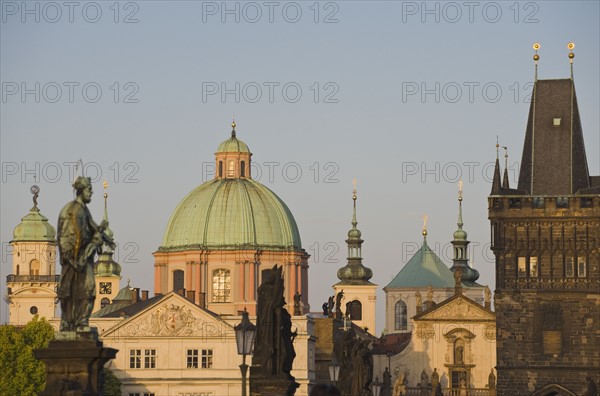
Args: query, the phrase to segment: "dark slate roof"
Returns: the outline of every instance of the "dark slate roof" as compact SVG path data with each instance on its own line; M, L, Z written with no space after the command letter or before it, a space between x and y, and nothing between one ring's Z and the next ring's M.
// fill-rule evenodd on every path
M518 189L533 195L571 195L582 189L590 189L590 180L583 138L582 128L573 79L552 79L550 80L539 80L535 82L526 130L518 185ZM560 126L555 126L553 121L560 117Z
M100 310L94 313L92 317L116 318L124 316L130 317L142 311L148 307L158 302L162 299L166 297L165 295L158 295L153 297L146 300L140 301L136 303L132 303L124 304L117 302L107 305Z

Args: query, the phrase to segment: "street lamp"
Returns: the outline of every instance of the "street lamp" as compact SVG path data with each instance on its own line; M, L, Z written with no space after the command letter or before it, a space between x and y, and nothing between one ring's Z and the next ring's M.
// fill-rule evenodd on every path
M375 396L379 396L382 386L382 384L379 380L378 376L376 376L375 380L372 384L373 395Z
M236 338L238 354L243 356L243 363L239 366L242 374L242 396L247 396L246 381L248 366L246 363L246 356L253 353L255 335L256 333L256 326L250 322L246 307L242 313L242 321L234 327Z
M337 385L340 367L337 364L335 357L332 359L332 363L329 367L330 380Z

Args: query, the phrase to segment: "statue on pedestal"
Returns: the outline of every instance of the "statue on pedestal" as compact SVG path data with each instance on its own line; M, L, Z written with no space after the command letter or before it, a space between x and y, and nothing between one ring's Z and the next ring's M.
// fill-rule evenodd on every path
M286 302L284 298L284 288L282 268L275 265L265 276L261 285L258 289L257 312L257 327L250 379L251 393L261 393L261 389L277 387L274 391L280 394L293 395L298 385L291 373L293 362L296 356L293 344L297 332L292 330L291 316L285 308Z
M62 313L60 327L60 332L84 332L91 331L88 324L95 298L95 280L93 270L94 254L99 251L104 242L114 248L114 241L103 232L109 224L105 220L98 226L93 220L87 207L93 193L90 177L78 177L73 184L76 194L76 199L64 206L59 215L57 234L58 245L62 269L58 289L58 297L60 301Z

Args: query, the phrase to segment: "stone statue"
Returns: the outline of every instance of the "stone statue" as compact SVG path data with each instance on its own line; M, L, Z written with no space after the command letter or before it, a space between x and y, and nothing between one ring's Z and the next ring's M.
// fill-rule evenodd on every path
M433 302L433 290L432 286L429 286L427 292L427 301Z
M422 300L421 293L418 291L417 290L415 294L416 304L416 311L417 313L421 313L422 311Z
M598 396L598 394L599 394L597 385L594 380L590 377L588 377L590 376L586 377L587 385L587 389L583 396Z
M255 339L255 345L252 363L254 367L259 366L262 375L269 377L274 376L287 377L290 381L294 380L290 373L293 361L296 355L292 344L298 332L291 332L291 317L284 307L286 303L283 294L284 290L282 274L282 268L275 265L268 273L258 289L257 314L257 331Z
M486 285L484 289L484 301L486 304L490 304L491 302L491 293L492 295L490 288Z
M439 375L437 371L437 368L434 368L434 370L431 376L431 387L432 391L431 392L431 396L436 396L438 385L441 387L439 379Z
M489 389L496 389L496 377L494 373L494 369L492 368L490 373L488 377L488 385Z
M462 364L464 363L463 358L463 348L462 346L458 346L456 349L455 354L455 363L458 364Z
M393 396L402 396L406 395L405 375L406 374L403 373L399 374L394 384L394 391Z
M370 395L370 388L373 376L373 358L368 341L363 341L356 337L356 331L351 327L349 330L343 331L334 344L333 352L336 361L340 367L337 384L343 396L353 396L366 394Z
M328 317L332 318L334 317L333 313L334 303L334 296L330 296L328 299L327 307L328 311L327 316L328 314Z
M111 238L104 233L108 225L105 220L98 226L93 220L87 207L93 193L90 177L78 177L73 184L76 194L76 199L63 207L59 216L57 231L57 237L61 267L61 274L57 292L61 307L60 332L70 331L89 332L89 319L95 299L95 280L93 270L94 254L100 251L101 246L105 243L114 249L115 246Z
M391 380L391 374L388 367L386 367L383 374L383 375L382 396L391 396L391 389L392 385Z
M298 316L302 315L301 304L301 297L302 295L298 292L296 292L296 293L293 298L294 298L294 316Z
M372 354L368 346L368 341L364 341L356 340L352 349L352 361L353 371L351 391L351 396L369 394L370 386L372 382L373 364L373 359Z
M322 306L323 314L324 316L328 316L329 312L328 308L328 304L326 301L325 304L324 302Z
M343 315L342 313L341 306L341 302L344 296L343 288L336 296L336 303L335 301L336 313L335 317L337 320L341 320Z
M441 385L441 383L438 383L435 389L435 396L444 396Z
M467 396L467 393L466 382L464 378L460 380L459 385L459 396Z
M425 370L424 368L421 374L421 387L425 387L428 385L428 381L429 379L427 374Z

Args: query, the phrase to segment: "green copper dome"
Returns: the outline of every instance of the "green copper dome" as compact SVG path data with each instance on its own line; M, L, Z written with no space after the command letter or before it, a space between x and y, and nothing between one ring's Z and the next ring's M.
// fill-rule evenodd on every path
M224 141L218 146L217 153L232 152L237 152L250 153L248 146L242 141L235 136L233 133L230 138Z
M15 227L13 234L13 241L17 242L22 241L41 241L56 242L56 232L54 227L49 223L47 218L41 214L38 208L35 205L26 216L22 218L20 223Z
M187 195L176 208L170 219L159 251L168 251L185 250L193 248L206 249L238 249L246 247L252 249L262 248L273 249L301 249L300 235L295 221L289 209L279 197L265 186L251 179L241 178L215 179L202 184Z

